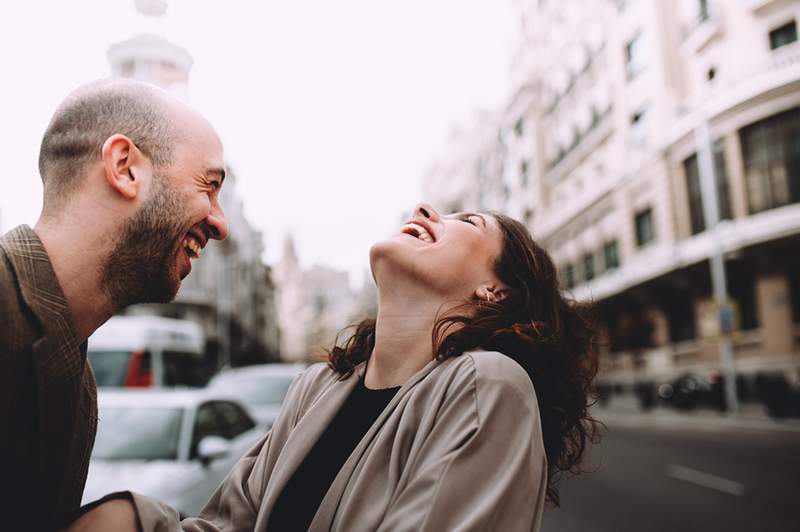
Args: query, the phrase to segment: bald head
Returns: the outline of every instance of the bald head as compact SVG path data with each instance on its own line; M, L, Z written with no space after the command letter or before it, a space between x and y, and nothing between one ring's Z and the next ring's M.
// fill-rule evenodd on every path
M100 160L103 143L114 134L126 135L148 157L156 168L170 164L179 132L173 124L176 113L185 110L185 105L176 98L156 87L131 80L110 79L93 82L80 87L68 96L57 109L42 139L39 158L39 169L44 185L45 211L60 203L79 187L89 164Z

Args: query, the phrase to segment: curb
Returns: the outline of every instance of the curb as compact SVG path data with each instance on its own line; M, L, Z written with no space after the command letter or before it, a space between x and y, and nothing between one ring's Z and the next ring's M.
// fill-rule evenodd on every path
M705 414L691 415L676 413L667 411L637 412L622 412L597 408L593 410L593 415L600 421L610 426L673 428L677 427L692 428L700 430L709 429L749 430L794 433L800 433L800 420L779 420L767 418L751 417L741 415L737 417Z

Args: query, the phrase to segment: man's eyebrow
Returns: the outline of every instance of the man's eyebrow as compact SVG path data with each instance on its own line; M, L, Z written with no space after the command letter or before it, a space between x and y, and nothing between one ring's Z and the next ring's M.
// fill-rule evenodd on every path
M224 168L220 168L216 167L215 168L211 168L207 170L206 171L206 175L217 174L220 178L220 183L221 185L224 181L226 176L226 172Z

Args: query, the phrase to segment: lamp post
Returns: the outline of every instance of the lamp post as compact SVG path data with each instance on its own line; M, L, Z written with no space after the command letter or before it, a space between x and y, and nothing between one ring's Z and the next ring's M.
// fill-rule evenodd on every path
M726 404L729 412L735 416L739 410L736 386L736 370L731 336L733 325L733 314L727 291L727 282L724 264L724 251L719 228L719 204L717 190L717 183L713 163L711 138L707 119L701 115L694 133L697 155L701 195L705 225L712 243L712 250L709 258L713 293L717 308L720 333L720 356L721 372L723 376Z

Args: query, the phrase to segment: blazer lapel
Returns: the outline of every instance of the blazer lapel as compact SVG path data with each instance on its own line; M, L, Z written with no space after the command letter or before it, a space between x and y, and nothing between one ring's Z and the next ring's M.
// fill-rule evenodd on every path
M407 381L396 394L356 447L335 478L322 501L318 510L309 527L309 532L322 532L331 530L335 516L348 483L357 465L373 440L386 421L406 394L419 382L443 362L435 358L425 366ZM356 373L360 377L366 369L366 365L362 365Z
M68 442L73 432L85 362L64 295L43 245L34 231L30 227L22 225L9 232L0 242L10 260L18 281L23 299L37 319L41 336L32 346L32 354L37 383L37 406L40 441L40 465L42 477L48 481L41 488L48 499L55 499L62 486L63 477L53 478L55 472L63 473L69 460L70 448L64 448L54 452L53 442ZM56 508L57 500L42 501L47 507Z

